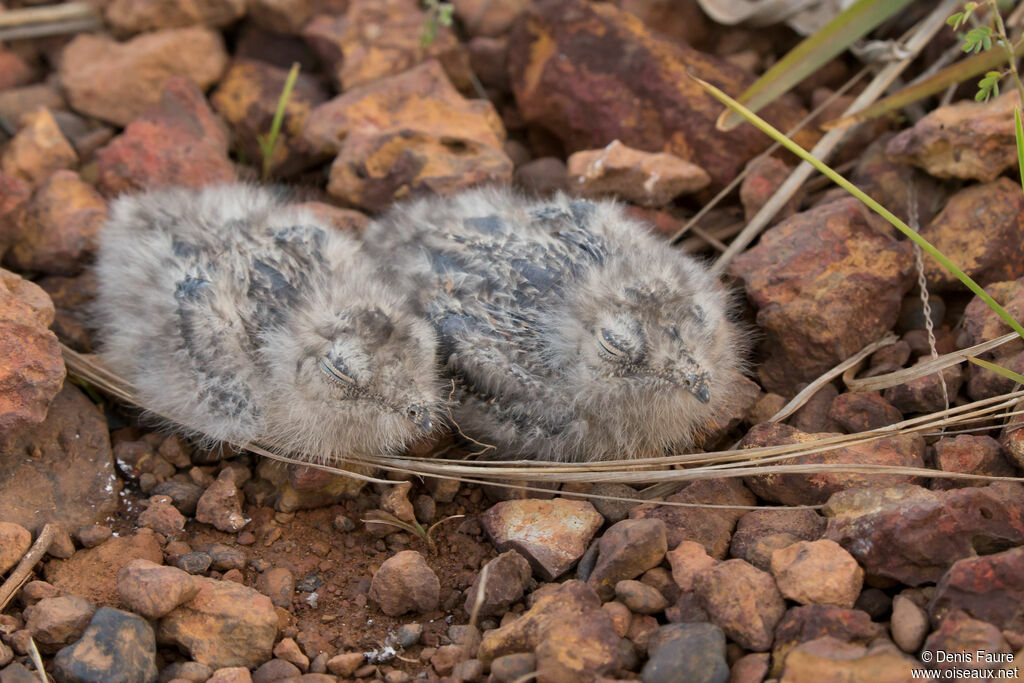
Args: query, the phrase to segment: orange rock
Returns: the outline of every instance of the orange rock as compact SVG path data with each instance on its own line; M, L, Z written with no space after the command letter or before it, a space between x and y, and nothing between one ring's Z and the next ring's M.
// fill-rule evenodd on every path
M20 209L31 197L32 189L28 182L16 176L6 174L0 171L0 258L20 234L22 229L20 222Z
M852 608L862 589L864 573L852 556L834 541L827 539L820 539L815 541L799 541L774 552L771 562L772 573L781 593L787 598L803 604L823 604Z
M61 170L51 175L37 190L21 211L22 230L18 239L5 256L5 263L18 270L37 271L59 275L75 275L81 270L96 248L99 231L107 216L107 207L102 197L73 171Z
M138 533L129 537L114 537L94 548L80 550L66 560L52 561L46 565L46 579L63 592L84 597L95 605L120 606L121 600L117 589L116 578L119 571L134 560L142 559L158 565L162 564L162 552L154 534L150 533Z
M330 68L339 91L344 91L403 72L425 60L438 59L452 81L462 89L471 86L468 55L458 42L450 28L439 25L433 41L428 45L423 44L426 16L417 0L351 0L347 11L342 15L319 15L307 24L302 32L304 38Z
M18 86L22 85L32 80L34 74L32 68L19 56L15 53L0 46L0 91L6 90Z
M51 112L45 108L41 108L25 115L21 122L21 127L0 158L0 168L4 173L21 178L32 185L38 185L55 170L73 168L78 162L78 156L73 147L61 132Z
M298 203L296 208L308 210L315 214L319 219L332 225L338 229L361 234L370 222L370 218L365 214L355 210L342 208L327 203L316 201Z
M63 49L58 75L71 105L76 111L124 126L158 102L165 83L174 76L185 77L204 90L219 79L227 63L227 56L221 35L202 26L179 29L167 29L141 35L123 43L90 34L80 34Z
M603 149L578 151L568 158L568 172L573 188L581 194L590 197L614 197L647 207L659 207L669 203L680 194L689 194L706 187L710 182L710 176L697 165L667 153L650 153L628 147L615 140Z
M199 2L192 0L159 0L144 2L133 0L114 0L105 7L105 17L107 22L117 33L125 35L148 31L189 26L199 24L212 27L223 27L242 17L246 11L246 0L206 0Z

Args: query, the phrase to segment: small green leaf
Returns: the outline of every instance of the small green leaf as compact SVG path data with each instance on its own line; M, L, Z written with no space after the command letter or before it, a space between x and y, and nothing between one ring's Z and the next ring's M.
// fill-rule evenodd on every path
M1019 374L996 364L971 356L967 356L968 360L973 363L998 374L1020 384L1024 384L1024 375Z
M972 52L976 54L983 49L987 51L991 48L992 43L991 38L991 28L984 26L980 26L972 29L964 35L964 42L961 49L965 52Z
M964 12L958 12L947 18L946 23L951 26L955 29L959 28L959 27L964 16Z
M999 96L999 81L1003 76L1002 72L992 71L988 71L978 84L979 89L974 99L979 102L987 102L993 96Z
M1019 107L1015 107L1014 111L1015 127L1015 136L1018 155L1019 172L1021 177L1022 189L1024 189L1024 127L1022 124L1021 112Z
M262 154L262 175L264 180L269 180L273 156L283 122L285 111L300 70L300 63L294 62L287 76L280 96L277 105L269 133L265 136L259 136L257 140Z

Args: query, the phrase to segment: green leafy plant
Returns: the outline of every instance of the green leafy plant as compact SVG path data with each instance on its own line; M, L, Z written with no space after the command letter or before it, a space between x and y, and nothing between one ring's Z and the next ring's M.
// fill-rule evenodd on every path
M1000 11L998 0L986 0L986 2L966 2L962 11L953 14L946 21L955 31L966 26L973 18L977 18L980 9L985 8L989 10L986 23L975 26L960 35L962 43L961 48L964 52L976 54L992 50L994 44L1004 51L1005 67L1002 71L987 71L979 83L975 101L987 101L992 96L999 96L999 82L1007 76L1011 77L1024 103L1024 89L1016 65L1016 54L1024 39L1014 45L1008 35Z
M432 538L433 531L443 523L455 519L462 518L466 515L454 515L443 518L426 529L416 521L407 522L386 511L380 510L372 510L365 514L367 518L359 520L366 524L380 524L397 528L410 533L424 541L431 553L436 553L436 547Z
M424 4L426 11L426 15L423 26L420 39L421 47L427 47L433 44L437 37L440 26L452 26L454 8L453 4L449 2L442 2L439 0L424 0Z
M262 177L264 181L269 179L272 166L273 158L283 122L285 112L300 71L300 64L296 62L291 67L281 92L268 134L257 138L262 156Z

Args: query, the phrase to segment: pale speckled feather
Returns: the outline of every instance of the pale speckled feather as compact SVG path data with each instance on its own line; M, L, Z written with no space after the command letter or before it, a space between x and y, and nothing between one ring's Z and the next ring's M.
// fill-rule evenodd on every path
M366 246L419 305L419 311L434 325L439 337L443 370L457 385L454 419L466 435L497 446L498 457L572 461L649 457L690 447L727 398L742 372L745 336L730 319L728 293L700 262L673 249L612 201L587 202L562 196L549 201L528 200L503 190L481 188L452 197L422 199L399 205L370 226L365 236Z
M436 343L433 331L367 262L358 242L306 212L287 205L271 190L241 185L224 185L198 191L175 189L122 197L113 202L110 217L102 233L96 267L100 289L97 304L102 357L111 368L137 387L142 404L194 433L237 444L260 442L307 458L329 461L353 453L362 455L395 451L427 432L431 418L437 423L441 393L436 371Z

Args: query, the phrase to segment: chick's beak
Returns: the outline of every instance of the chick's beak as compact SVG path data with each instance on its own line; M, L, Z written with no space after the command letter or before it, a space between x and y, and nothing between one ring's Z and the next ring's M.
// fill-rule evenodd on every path
M711 398L709 384L709 379L706 374L690 374L686 376L685 387L702 403L708 403Z
M407 409L406 413L408 417L423 435L429 434L432 430L432 423L429 412L424 408L418 405L412 405Z

